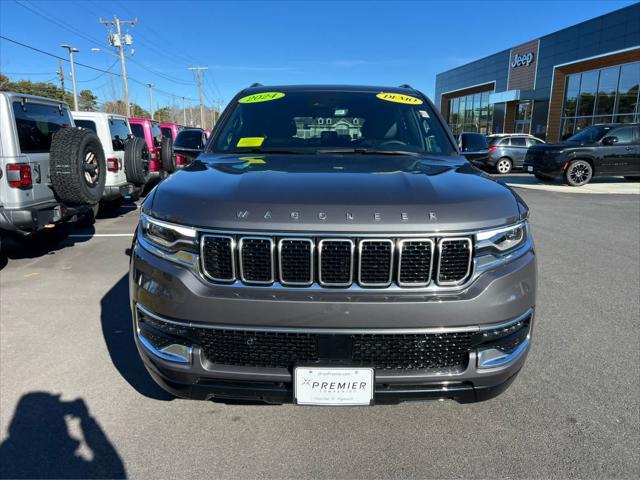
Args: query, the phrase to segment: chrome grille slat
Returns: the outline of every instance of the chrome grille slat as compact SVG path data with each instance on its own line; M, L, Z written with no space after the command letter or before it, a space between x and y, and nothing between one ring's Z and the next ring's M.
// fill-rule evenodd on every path
M434 239L426 238L420 239L403 239L398 242L398 285L402 287L415 287L426 286L431 283L434 257Z
M283 285L302 286L307 286L312 284L314 280L314 243L312 239L289 238L281 238L278 244L279 268L279 275L280 281Z
M275 281L274 270L274 243L272 239L268 237L241 237L238 245L240 270L240 277L243 282L253 284L271 284Z
M324 286L343 287L349 287L353 282L354 242L349 239L324 239L319 242L318 249L319 283Z
M439 255L437 281L439 285L458 285L464 283L471 271L472 255L472 243L470 239L465 237L459 238L445 238L440 240L438 245Z
M392 281L393 269L394 242L389 239L366 239L359 242L358 269L358 273L359 285L367 287L385 287L390 285Z
M234 238L229 236L203 235L201 242L201 256L203 259L203 272L205 276L214 281L223 282L231 282L236 280L236 273L234 257L235 242Z

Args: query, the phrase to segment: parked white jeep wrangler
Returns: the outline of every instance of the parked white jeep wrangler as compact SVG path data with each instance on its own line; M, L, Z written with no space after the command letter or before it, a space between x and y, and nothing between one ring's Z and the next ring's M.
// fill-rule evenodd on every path
M0 92L0 234L11 233L26 236L63 222L77 218L80 214L91 213L103 195L106 172L106 162L101 142L93 132L75 127L66 103L47 98L8 92Z
M137 197L149 180L150 172L150 157L144 141L140 141L133 136L127 116L101 112L89 112L73 111L72 116L76 126L90 130L97 134L102 144L106 159L107 170L105 187L101 204L106 208L119 205L126 196Z

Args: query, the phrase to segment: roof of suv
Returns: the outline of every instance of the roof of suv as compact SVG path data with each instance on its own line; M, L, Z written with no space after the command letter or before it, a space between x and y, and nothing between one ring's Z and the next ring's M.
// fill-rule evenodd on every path
M78 117L93 118L116 118L120 119L127 120L126 116L114 113L101 112L79 111L72 111L71 113L74 118Z
M377 86L347 85L275 85L267 86L259 85L261 86L249 87L241 91L243 94L250 93L257 93L273 91L293 92L318 91L330 91L353 92L384 92L408 94L409 93L415 93L419 92L415 88L401 87Z
M61 104L66 106L70 109L65 101L54 99L47 97L33 95L29 94L13 92L5 91L0 91L0 95L5 96L9 98L16 98L20 99L24 98L28 100L32 100L34 101Z

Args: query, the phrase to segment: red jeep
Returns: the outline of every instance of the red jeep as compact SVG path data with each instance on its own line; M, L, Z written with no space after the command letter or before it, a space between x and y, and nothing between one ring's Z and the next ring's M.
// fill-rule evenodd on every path
M176 168L172 168L173 153L172 148L172 143L163 138L161 128L159 123L150 119L138 118L129 118L131 129L134 136L145 139L150 155L150 169L152 177L157 177L164 178Z
M174 143L177 136L185 127L181 125L173 123L161 123L160 126L162 132L162 136L167 139L171 139ZM183 168L186 164L186 158L181 155L174 155L175 165L176 168Z

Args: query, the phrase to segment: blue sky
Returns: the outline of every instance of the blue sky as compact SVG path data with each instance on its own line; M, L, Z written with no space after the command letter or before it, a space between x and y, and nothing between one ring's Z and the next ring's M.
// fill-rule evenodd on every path
M156 86L156 102L163 105L184 96L197 99L198 95L193 75L186 67L199 63L210 67L204 74L205 100L209 105L220 98L226 102L239 90L256 81L264 84L319 83L397 85L408 83L433 97L436 73L443 71L574 24L635 3L631 1L443 2L432 1L378 2L328 0L323 2L267 2L88 0L63 1L0 0L0 34L43 50L67 57L60 44L71 44L81 50L76 61L120 73L119 63L106 43L107 29L98 22L98 17L112 18L114 14L125 20L137 16L138 24L127 29L134 39L135 54L127 63L128 75L142 83L153 82ZM36 81L57 81L58 60L0 40L0 70L13 79L26 78ZM91 88L104 101L121 94L121 79L79 67L76 72L79 88ZM130 99L148 109L147 87L130 81Z

